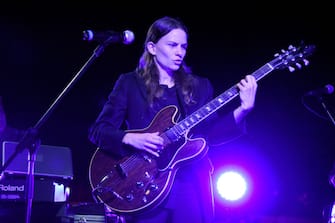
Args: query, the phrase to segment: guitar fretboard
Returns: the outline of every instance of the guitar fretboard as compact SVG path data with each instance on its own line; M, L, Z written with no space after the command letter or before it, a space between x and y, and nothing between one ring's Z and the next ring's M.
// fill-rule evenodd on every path
M166 136L172 141L177 141L181 137L185 135L191 128L195 126L202 121L226 104L236 97L239 93L239 88L235 85L229 89L224 92L209 102L175 125L169 129L165 132ZM307 46L296 48L290 45L287 52L282 50L282 54L277 54L274 59L259 68L251 74L255 77L256 81L258 81L275 69L288 67L290 71L294 71L293 65L301 69L300 60L303 60L306 66L308 63L308 61L304 59L304 56L308 56L314 51L315 47L314 45L309 45L311 46Z
M179 139L180 137L184 135L192 128L208 117L223 106L235 98L239 93L239 91L236 84L229 89L224 92L200 108L184 119L179 122L170 129L166 131L166 135L168 136L170 140L175 141ZM275 68L269 63L264 65L253 73L251 74L255 77L257 81L269 73Z

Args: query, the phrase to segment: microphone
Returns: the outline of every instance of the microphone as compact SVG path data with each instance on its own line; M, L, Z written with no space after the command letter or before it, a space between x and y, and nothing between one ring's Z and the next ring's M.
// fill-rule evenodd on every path
M305 93L305 96L311 96L320 97L324 95L329 95L333 93L334 91L334 86L330 84L325 85L324 87L313 90L310 91Z
M118 32L109 30L105 31L100 31L84 30L83 33L83 40L88 41L95 41L109 43L122 43L127 45L132 43L134 41L135 37L134 33L132 31L128 30L126 30L122 32Z

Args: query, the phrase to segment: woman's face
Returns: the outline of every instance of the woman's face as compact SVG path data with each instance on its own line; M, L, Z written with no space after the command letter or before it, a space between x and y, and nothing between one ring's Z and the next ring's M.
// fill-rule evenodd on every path
M149 42L148 45L148 50L154 57L155 62L159 70L163 70L169 73L171 71L175 71L179 69L181 65L186 54L188 44L187 39L187 35L185 31L181 29L173 29L159 40L157 43Z

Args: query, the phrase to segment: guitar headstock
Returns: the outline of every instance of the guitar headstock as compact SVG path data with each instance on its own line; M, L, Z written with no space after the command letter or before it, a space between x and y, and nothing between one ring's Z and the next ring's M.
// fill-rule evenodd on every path
M288 68L290 72L292 72L296 70L296 68L300 69L304 66L308 66L309 62L306 58L312 54L315 50L315 46L313 45L306 45L302 44L298 47L297 47L290 45L286 51L282 49L280 53L275 54L275 59L270 63L273 68L279 69Z

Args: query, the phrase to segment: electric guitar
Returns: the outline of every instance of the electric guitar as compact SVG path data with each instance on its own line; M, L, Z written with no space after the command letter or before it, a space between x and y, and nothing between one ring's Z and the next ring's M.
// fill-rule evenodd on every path
M208 148L203 138L192 138L187 135L190 129L208 117L213 113L236 97L239 92L237 86L235 85L204 105L187 117L175 124L174 119L177 113L177 107L171 105L166 107L159 111L147 128L143 129L128 131L141 133L150 132L159 132L164 141L164 147L158 158L148 153L137 153L133 155L121 158L113 156L109 153L99 148L96 149L90 161L89 172L89 179L93 194L95 199L109 207L112 211L122 214L135 214L150 210L160 204L167 196L171 190L176 172L183 165L201 159L207 152ZM287 68L292 72L297 68L308 65L307 56L311 55L315 47L312 45L296 47L289 46L287 50L282 50L281 53L276 54L274 59L264 65L251 74L258 80L264 77L272 71L276 69Z

